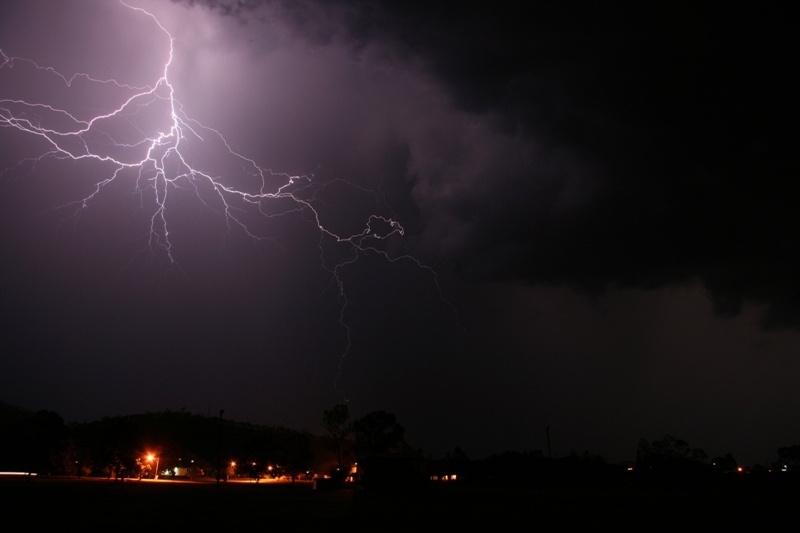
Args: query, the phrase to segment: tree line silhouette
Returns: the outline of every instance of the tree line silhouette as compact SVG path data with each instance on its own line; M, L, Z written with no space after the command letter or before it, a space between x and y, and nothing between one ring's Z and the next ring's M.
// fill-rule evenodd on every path
M390 412L374 411L352 421L347 404L336 405L322 413L323 435L276 426L257 425L225 419L221 410L218 417L171 411L112 417L67 425L58 413L46 410L31 412L0 401L0 471L32 473L41 476L104 477L117 480L150 477L225 481L231 476L258 481L265 477L281 477L290 480L324 478L333 489L362 481L372 484L425 485L429 483L544 484L570 482L591 483L672 482L687 479L715 479L725 475L779 473L785 476L800 470L800 445L778 447L779 461L769 466L741 467L731 454L709 460L705 452L670 434L653 441L640 439L635 463L630 465L610 464L601 457L584 452L554 459L538 451L507 451L478 460L470 459L458 445L443 457L426 456L405 441L405 429Z

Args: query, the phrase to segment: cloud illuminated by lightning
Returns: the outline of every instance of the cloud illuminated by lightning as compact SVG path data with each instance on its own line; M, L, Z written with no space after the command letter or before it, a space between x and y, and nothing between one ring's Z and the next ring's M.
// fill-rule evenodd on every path
M164 38L165 56L156 79L139 86L79 73L69 76L29 59L8 55L0 48L0 76L11 76L16 68L21 75L45 77L60 84L66 93L90 86L93 91L104 91L104 102L114 101L101 112L21 95L0 99L0 126L39 141L44 147L36 157L23 160L3 173L48 159L94 162L103 171L101 179L93 181L88 194L58 208L68 213L67 219L77 219L95 203L112 184L119 182L132 183L148 220L145 251L172 268L179 268L178 253L170 239L171 197L176 191L188 191L204 206L222 211L228 231L241 231L254 241L275 240L264 229L264 222L280 217L295 216L312 225L318 233L321 264L331 275L341 302L339 322L348 334L342 359L350 349L350 330L345 321L347 298L341 271L367 253L378 254L390 262L409 261L430 273L439 289L435 271L407 253L388 253L385 244L388 239L402 237L405 229L396 219L382 214L370 214L355 234L343 234L331 229L319 210L320 194L335 181L317 182L314 175L288 175L263 168L255 160L235 151L220 132L191 118L180 103L169 77L175 60L174 38L153 14L144 9L120 2L139 16L147 17L158 27ZM227 172L221 172L207 154L211 149L224 155ZM331 245L338 247L334 255L325 252Z

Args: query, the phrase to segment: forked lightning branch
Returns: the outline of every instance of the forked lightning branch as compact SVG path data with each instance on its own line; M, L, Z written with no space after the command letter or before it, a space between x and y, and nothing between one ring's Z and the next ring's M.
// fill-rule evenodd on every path
M342 303L340 321L348 335L346 354L350 347L349 330L344 319L347 298L340 273L366 253L377 254L389 262L406 261L429 272L442 296L434 271L406 252L390 254L385 242L391 238L402 238L405 229L393 217L378 213L366 216L358 232L347 235L329 228L338 226L322 216L323 192L333 183L346 184L354 190L361 188L341 180L317 181L315 175L289 175L263 168L256 160L236 151L218 130L194 120L183 107L170 76L178 60L174 37L153 13L121 2L131 17L141 17L164 40L160 56L151 58L157 74L140 84L123 83L96 72L64 73L38 59L14 56L0 41L0 89L0 125L14 135L31 139L40 150L0 169L0 178L35 175L38 164L53 159L60 165L71 161L97 167L89 173L97 177L81 195L55 207L68 219L78 218L120 188L136 194L144 220L143 251L179 268L180 251L174 246L169 227L180 211L171 209L173 195L189 193L200 209L211 209L219 213L226 232L238 231L256 241L273 240L275 236L263 230L271 220L284 217L309 225L318 233L321 267L329 271ZM92 99L98 102L94 107L75 103ZM46 82L49 91L30 90ZM92 93L81 100L81 92Z
M64 74L31 59L9 56L0 47L0 76L26 75L33 71L37 76L49 78L65 92L75 91L80 81L81 86L93 85L111 95L122 95L114 108L92 116L83 116L86 110L75 111L44 101L15 98L0 98L0 125L41 140L45 148L34 160L49 158L95 161L104 168L112 167L95 184L89 194L61 207L71 209L74 217L89 208L112 182L133 177L135 190L143 196L142 206L151 204L148 245L152 251L161 250L171 263L176 260L170 238L169 219L170 194L177 189L189 190L206 206L221 206L228 227L243 232L253 239L269 238L258 233L245 215L254 211L263 217L276 217L302 212L304 220L314 223L322 237L352 247L353 252L368 250L384 254L388 260L395 260L373 245L376 241L403 234L403 227L391 218L377 214L369 216L360 232L350 235L341 235L330 230L314 205L318 194L327 184L314 182L314 176L293 176L277 173L259 166L256 161L235 151L218 131L197 122L187 115L180 103L170 79L170 71L175 60L174 38L154 15L143 9L126 5L135 15L149 17L163 34L166 56L158 78L142 86L133 86L98 77L93 73ZM228 170L222 173L205 168L202 155L211 145L228 157ZM18 162L18 167L36 162L27 160ZM327 266L335 273L338 264ZM4 174L12 173L14 168L6 168Z

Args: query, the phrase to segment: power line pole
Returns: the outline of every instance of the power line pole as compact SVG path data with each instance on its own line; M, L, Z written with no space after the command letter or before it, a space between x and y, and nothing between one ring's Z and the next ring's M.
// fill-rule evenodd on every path
M219 486L221 478L221 452L222 430L222 417L225 410L220 410L219 416L218 439L218 450L217 473L217 486Z

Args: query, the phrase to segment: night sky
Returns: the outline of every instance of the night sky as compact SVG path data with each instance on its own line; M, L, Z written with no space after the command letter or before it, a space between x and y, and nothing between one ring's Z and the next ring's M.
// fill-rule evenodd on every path
M412 446L440 456L460 446L471 459L507 450L548 452L547 429L554 457L587 451L611 461L633 460L641 437L651 441L670 433L713 457L730 453L743 464L772 462L779 447L800 443L800 269L796 108L797 24L787 3L577 2L182 1L18 0L0 2L0 222L2 329L0 400L28 409L56 410L67 422L169 409L288 427L322 434L322 411L346 400L354 418L379 409L395 414Z

